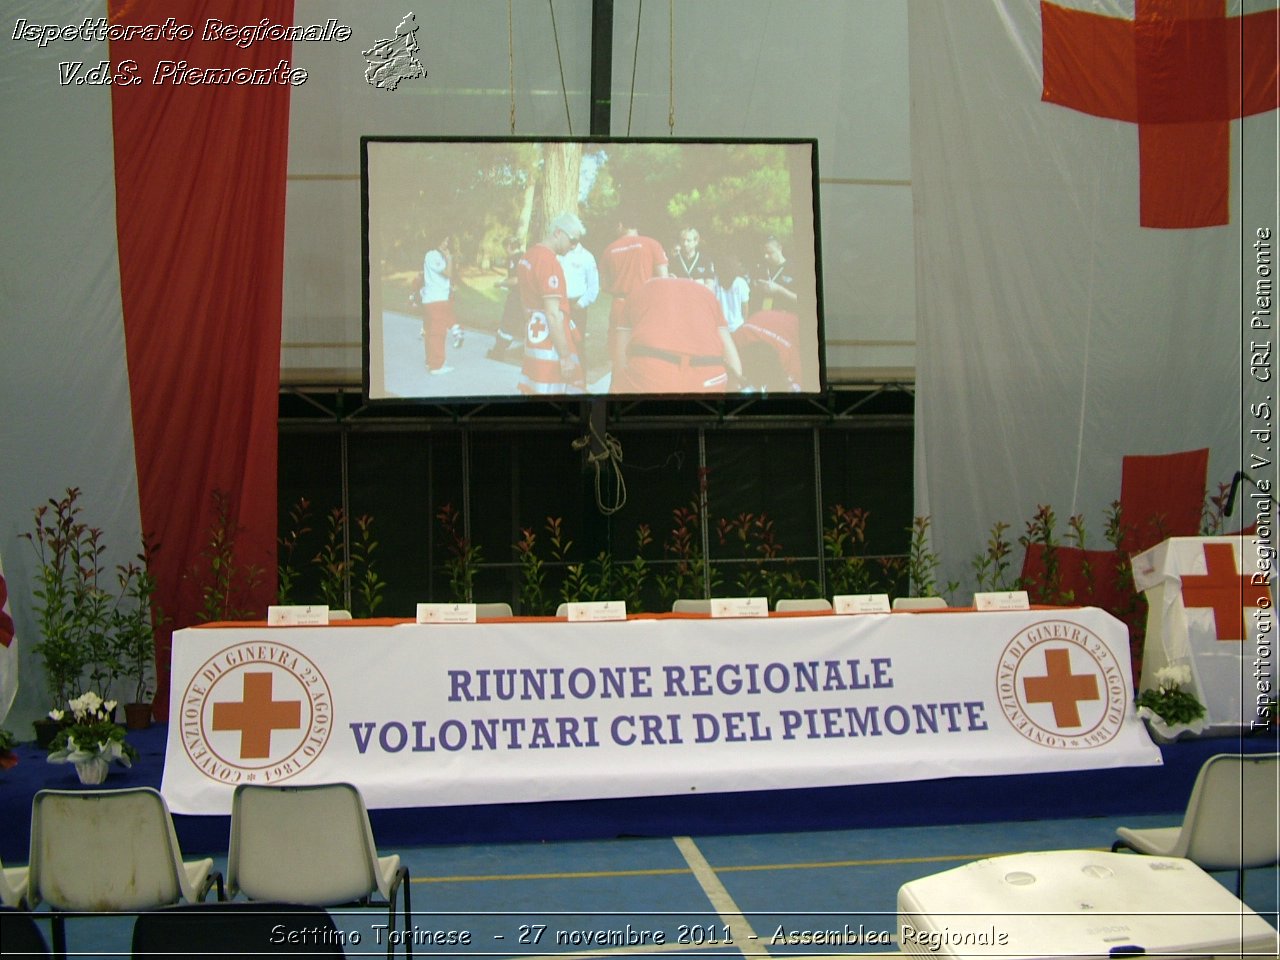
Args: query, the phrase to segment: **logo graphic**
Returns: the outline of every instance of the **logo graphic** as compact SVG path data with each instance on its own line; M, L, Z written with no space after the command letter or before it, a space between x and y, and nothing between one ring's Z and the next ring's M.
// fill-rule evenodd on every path
M544 313L539 312L532 313L528 322L528 334L529 342L534 345L539 344L548 339L549 335L549 327Z
M429 74L418 58L419 47L416 37L418 28L414 13L410 12L400 22L393 37L377 41L373 47L362 52L367 64L364 75L367 83L379 89L394 91L402 81L423 78Z
M1105 744L1119 733L1128 703L1128 692L1121 666L1109 646L1093 632L1073 621L1053 620L1036 623L1014 636L1002 652L997 669L997 686L1002 713L1017 732L1033 742L1055 749L1085 749Z
M224 648L200 666L184 693L180 708L181 741L191 762L210 779L226 783L255 782L274 783L286 780L308 767L323 751L332 730L333 703L329 684L313 662L293 648L277 643L247 643Z
M1273 9L1228 18L1224 2L1171 3L1166 0L1136 0L1134 20L1063 7L1046 1L1041 3L1043 82L1042 100L1085 113L1138 125L1141 226L1159 228L1194 228L1226 224L1229 220L1230 121L1276 108L1275 38L1278 12Z

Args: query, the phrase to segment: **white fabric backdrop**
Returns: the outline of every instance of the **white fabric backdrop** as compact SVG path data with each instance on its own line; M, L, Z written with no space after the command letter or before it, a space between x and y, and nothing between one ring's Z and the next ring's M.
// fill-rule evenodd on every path
M941 578L969 583L970 560L981 551L994 521L1006 521L1015 539L1041 503L1054 507L1062 534L1071 513L1084 515L1092 547L1101 548L1106 507L1120 496L1121 457L1210 447L1209 491L1231 478L1241 461L1243 409L1241 280L1256 226L1275 225L1275 111L1232 123L1231 223L1222 227L1164 230L1139 227L1137 126L1042 103L1040 4L1034 0L911 1L909 15L917 306L916 513L932 516L934 545L944 558ZM1066 0L1064 5L1132 19L1134 3ZM1238 176L1247 161L1251 175L1243 190Z

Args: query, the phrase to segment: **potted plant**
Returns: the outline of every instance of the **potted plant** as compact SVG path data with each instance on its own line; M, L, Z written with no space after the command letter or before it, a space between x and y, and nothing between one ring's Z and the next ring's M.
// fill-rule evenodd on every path
M88 661L88 653L82 640L84 635L78 616L87 608L77 601L77 592L83 594L81 564L86 558L96 565L99 535L80 520L79 488L68 488L61 500L51 499L34 510L34 530L21 536L33 545L38 561L35 610L40 636L33 649L43 662L47 690L54 705L66 703L79 684ZM58 722L48 717L35 722L37 744L45 748L56 731Z
M126 681L129 699L123 704L127 729L143 729L151 725L150 680L154 663L155 642L154 625L157 613L152 602L156 584L154 575L150 572L148 560L152 551L148 549L133 562L116 566L120 592L111 616L111 634L114 660L119 676Z
M0 728L0 771L6 770L17 764L19 759L16 750L16 738L8 729Z
M1142 692L1136 699L1138 716L1145 720L1155 739L1162 742L1171 742L1184 733L1195 735L1204 729L1205 708L1192 693L1181 688L1192 680L1190 664L1185 663L1167 665L1157 670L1155 676L1157 687Z
M115 701L104 701L92 690L68 701L69 717L62 711L52 711L55 720L70 720L57 733L50 745L47 760L52 763L73 763L81 783L98 785L105 779L111 763L118 760L127 768L138 755L135 749L127 742L125 730L112 719L116 705Z

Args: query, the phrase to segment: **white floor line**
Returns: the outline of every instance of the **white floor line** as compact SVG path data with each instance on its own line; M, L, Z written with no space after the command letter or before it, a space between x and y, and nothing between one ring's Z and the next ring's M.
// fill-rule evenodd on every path
M693 840L688 836L672 838L689 866L693 874L724 925L732 934L733 943L748 957L768 958L770 955L755 932Z

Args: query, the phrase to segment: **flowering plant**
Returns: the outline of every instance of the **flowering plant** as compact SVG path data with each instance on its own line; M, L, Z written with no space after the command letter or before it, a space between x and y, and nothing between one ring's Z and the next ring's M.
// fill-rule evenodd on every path
M97 758L109 762L118 760L128 768L138 756L136 749L125 740L125 729L112 719L117 703L111 700L104 701L92 690L69 701L70 720L53 738L47 758L52 763L76 763ZM54 710L49 713L51 719L65 723L68 718L66 711Z
M1192 693L1181 688L1192 680L1190 665L1183 663L1178 665L1171 664L1157 670L1155 676L1157 687L1143 691L1136 700L1137 707L1144 707L1168 725L1191 724L1205 715L1205 708Z

